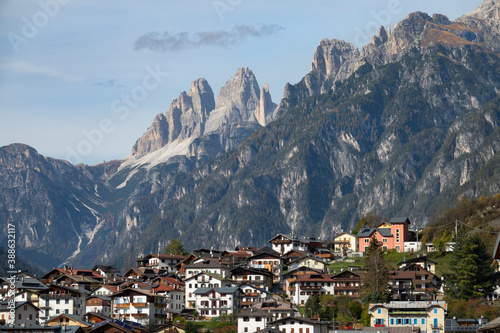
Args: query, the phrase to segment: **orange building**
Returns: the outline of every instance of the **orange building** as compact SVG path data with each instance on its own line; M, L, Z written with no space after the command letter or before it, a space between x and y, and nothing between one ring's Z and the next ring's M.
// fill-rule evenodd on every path
M409 240L409 234L408 230L410 223L409 218L398 218L392 218L389 222L384 223L377 228L368 228L360 230L358 237L359 251L364 253L369 245L371 238L374 237L381 243L384 250L389 250L394 249L399 252L404 252L404 243Z

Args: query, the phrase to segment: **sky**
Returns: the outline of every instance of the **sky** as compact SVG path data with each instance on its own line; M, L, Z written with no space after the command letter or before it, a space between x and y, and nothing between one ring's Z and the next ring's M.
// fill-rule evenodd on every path
M441 13L453 20L475 9L482 0L304 0L134 0L3 0L0 4L0 147L14 143L22 143L32 146L42 155L90 165L128 156L136 141L147 129L157 114L166 112L170 104L183 91L189 91L191 82L199 78L206 78L217 97L220 89L239 67L248 67L253 71L260 85L268 83L273 101L279 104L286 82L296 84L310 71L315 49L322 39L343 39L360 48L369 42L379 26L391 27L412 12Z

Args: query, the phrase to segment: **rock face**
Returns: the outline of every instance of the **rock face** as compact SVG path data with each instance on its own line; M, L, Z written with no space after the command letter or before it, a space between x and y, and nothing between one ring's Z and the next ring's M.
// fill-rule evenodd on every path
M0 148L0 219L19 222L20 251L51 254L51 268L57 260L88 266L99 261L124 267L133 263L136 257L164 246L164 239L180 238L188 249L213 246L226 250L237 245L264 245L275 233L294 232L329 238L342 229L347 230L363 215L370 212L385 216L409 216L413 225L422 226L434 215L463 195L473 197L500 192L500 97L500 65L497 11L498 1L487 0L478 9L454 22L441 15L411 14L391 31L381 28L369 44L359 50L342 40L323 40L315 51L311 71L297 84L287 84L279 108L272 102L267 85L260 88L252 71L241 67L221 90L216 102L208 83L203 78L192 83L189 93L182 93L165 114L158 115L149 129L133 148L132 155L120 161L88 167L42 157L29 147L16 145ZM61 237L68 237L62 243L67 254L63 256L49 246ZM35 238L39 249L29 242Z

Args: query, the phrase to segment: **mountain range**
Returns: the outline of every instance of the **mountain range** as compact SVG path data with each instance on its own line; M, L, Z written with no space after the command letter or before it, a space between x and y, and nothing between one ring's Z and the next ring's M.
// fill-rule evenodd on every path
M461 197L475 197L500 193L500 129L500 0L485 0L476 10L453 21L444 16L414 12L390 29L381 27L370 43L361 49L341 40L322 40L314 53L310 72L297 84L286 84L280 104L273 103L267 84L260 86L249 68L239 68L221 89L217 98L205 78L193 81L188 92L182 92L165 113L158 114L126 158L93 166L79 165L42 156L34 148L21 144L0 147L0 219L16 224L18 255L42 268L63 265L87 266L99 263L113 264L123 268L134 264L137 256L162 250L171 238L179 238L188 249L207 248L231 249L239 245L262 246L277 233L296 233L331 239L337 232L350 230L360 217L370 212L385 216L409 216L413 227L422 227Z

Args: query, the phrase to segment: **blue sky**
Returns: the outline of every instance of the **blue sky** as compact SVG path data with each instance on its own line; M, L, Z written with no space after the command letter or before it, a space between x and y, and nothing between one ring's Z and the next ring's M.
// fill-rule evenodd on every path
M286 82L296 83L309 71L315 49L322 39L343 39L361 48L379 25L392 26L412 12L442 13L454 19L476 8L482 0L354 0L348 1L326 0L302 1L220 0L112 0L106 1L84 0L3 0L0 6L0 146L16 143L26 143L47 156L91 164L127 156L136 140L145 132L156 114L166 111L172 101L184 90L188 91L192 81L200 77L206 78L216 94L239 67L250 67L261 85L268 82L274 102L279 103Z

